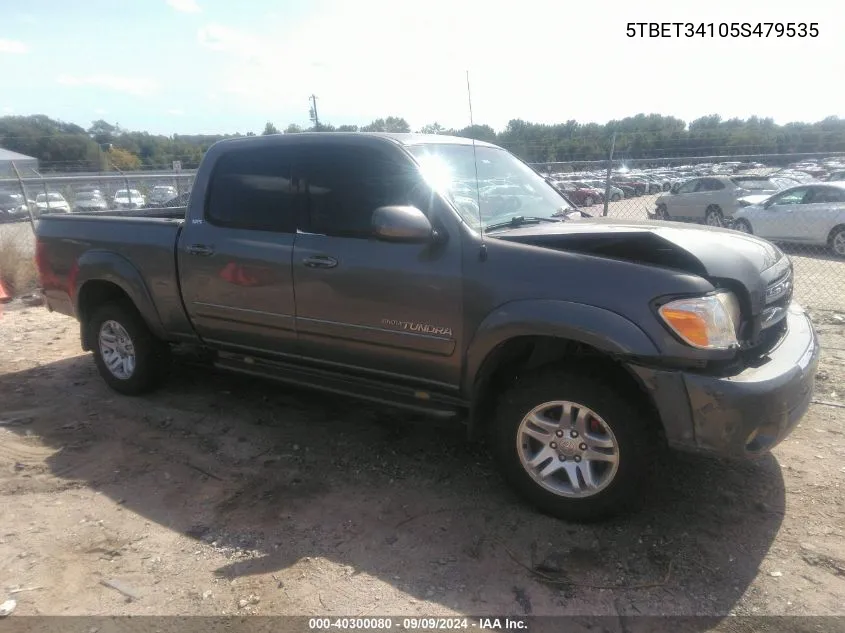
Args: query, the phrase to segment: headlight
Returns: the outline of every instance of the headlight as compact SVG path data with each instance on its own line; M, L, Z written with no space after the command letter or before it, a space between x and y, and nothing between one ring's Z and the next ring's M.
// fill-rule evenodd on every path
M684 342L698 349L729 349L738 346L737 331L740 321L740 309L737 297L732 292L719 292L709 296L674 300L660 307L659 312L664 321Z

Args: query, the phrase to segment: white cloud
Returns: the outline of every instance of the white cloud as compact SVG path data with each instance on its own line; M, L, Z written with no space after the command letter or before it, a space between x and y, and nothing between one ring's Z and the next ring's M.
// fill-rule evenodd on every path
M157 83L151 79L135 77L101 74L84 77L69 75L62 75L57 78L57 82L62 85L78 87L89 86L102 88L135 96L146 96L157 91L158 87Z
M166 0L168 5L177 11L185 13L198 13L202 10L195 0Z
M20 41L7 39L0 39L0 53L19 54L24 54L29 52L29 47L24 43Z
M185 114L184 110L178 109L171 109L166 112L169 114L175 116L182 116Z

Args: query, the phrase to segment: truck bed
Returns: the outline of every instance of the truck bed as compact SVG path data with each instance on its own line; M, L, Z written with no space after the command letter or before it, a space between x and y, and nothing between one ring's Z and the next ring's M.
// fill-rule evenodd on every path
M43 216L36 224L36 255L42 275L43 290L51 309L75 317L74 295L86 280L79 277L79 270L91 271L98 270L102 279L114 278L123 282L143 284L139 291L148 294L159 321L166 330L181 336L192 332L181 302L175 250L184 221L185 208L172 208L55 215ZM128 275L132 268L138 275Z

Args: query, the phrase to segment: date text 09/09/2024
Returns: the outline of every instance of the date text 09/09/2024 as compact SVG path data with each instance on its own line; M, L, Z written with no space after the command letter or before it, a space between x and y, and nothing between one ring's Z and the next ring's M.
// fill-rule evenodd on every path
M724 38L766 38L771 37L784 38L815 38L819 36L818 23L788 22L728 23L724 22L714 23L655 22L627 23L626 34L629 38L639 37L644 38L693 38L697 37Z
M309 619L308 626L309 630L329 631L334 629L341 630L380 631L396 630L400 631L469 630L507 630L528 633L528 624L524 619L511 617L489 617L481 618L477 621L464 617L406 617L402 618L380 617L355 618L337 617L317 617Z

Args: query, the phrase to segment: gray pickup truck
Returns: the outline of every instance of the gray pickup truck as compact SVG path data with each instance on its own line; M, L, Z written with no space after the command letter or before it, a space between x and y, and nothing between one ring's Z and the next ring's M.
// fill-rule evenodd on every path
M643 486L663 447L741 458L760 456L786 437L804 414L812 396L820 345L810 319L792 300L793 270L790 259L768 241L724 229L586 217L524 162L494 145L446 136L317 133L226 140L211 146L200 166L187 208L41 218L37 226L36 259L48 308L80 320L82 348L92 351L103 380L121 394L140 395L162 383L173 344L198 344L217 367L460 420L473 438L487 437L506 480L538 509L568 520L597 520L629 508L643 497Z

